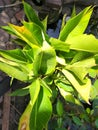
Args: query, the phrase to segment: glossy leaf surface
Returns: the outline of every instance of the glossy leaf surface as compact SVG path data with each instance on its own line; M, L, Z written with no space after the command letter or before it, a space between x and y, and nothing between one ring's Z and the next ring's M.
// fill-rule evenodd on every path
M59 37L60 40L65 41L66 40L69 35L70 37L71 38L76 35L80 35L83 34L83 33L85 30L88 24L91 14L93 10L92 7L90 10L90 7L85 8L82 12L81 12L77 15L71 19L69 20L68 21L65 25L63 29L61 31Z
M51 73L55 70L56 62L56 55L54 49L45 42L43 48L42 46L41 50L35 58L33 65L34 70L33 70L35 75L41 74L45 74L46 75Z
M79 93L84 100L88 103L89 103L90 91L91 86L91 82L90 79L85 79L85 83L83 84L79 83L79 82L72 73L66 70L62 70L62 71L67 79L68 79L73 86Z
M45 94L45 89L41 89L41 90L39 94L38 99L33 109L32 110L30 120L30 130L34 130L32 129L37 130L43 130L41 129L46 128L46 125L52 113L52 108L51 103L46 93Z

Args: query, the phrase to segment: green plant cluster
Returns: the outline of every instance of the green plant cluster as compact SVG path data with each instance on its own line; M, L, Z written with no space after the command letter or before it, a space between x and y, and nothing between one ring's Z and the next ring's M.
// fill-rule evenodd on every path
M9 23L8 26L4 26L1 28L5 30L9 33L15 36L14 42L20 45L20 48L11 50L0 50L0 69L6 73L13 78L17 79L21 81L29 84L28 86L21 89L17 90L10 95L15 96L19 96L30 95L30 100L25 110L20 119L19 126L18 130L44 130L51 129L48 125L50 121L49 121L52 116L57 120L57 126L52 129L58 130L66 130L67 126L64 127L63 122L71 118L74 124L81 126L85 121L90 121L90 117L94 111L97 111L98 107L96 103L95 103L97 98L98 92L98 83L97 79L93 84L91 78L96 78L98 66L98 40L91 34L85 34L85 31L88 25L93 9L94 8L90 6L86 8L77 15L73 14L71 18L65 23L65 15L62 21L61 29L58 38L49 37L46 32L47 32L47 22L48 16L41 22L35 12L30 5L25 2L23 2L24 7L24 11L28 20L29 21L22 21L22 26L17 26ZM94 99L93 106L93 112L89 107L84 111L80 112L70 111L69 104L72 103L71 107L73 108L75 106L74 110L79 107L85 110L83 104L90 104ZM98 127L98 120L96 116L92 121L95 121L95 126ZM66 107L69 107L67 112Z

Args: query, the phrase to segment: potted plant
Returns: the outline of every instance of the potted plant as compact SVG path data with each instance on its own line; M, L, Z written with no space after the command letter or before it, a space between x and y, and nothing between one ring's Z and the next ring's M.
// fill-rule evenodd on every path
M83 107L84 102L88 104L94 99L96 98L97 94L95 91L97 89L96 85L92 87L91 78L97 74L98 52L98 40L91 34L89 35L84 33L86 29L90 19L93 9L94 8L90 6L86 8L76 16L75 14L65 23L64 17L62 21L61 29L58 38L49 37L47 34L47 16L42 22L38 17L35 12L30 5L25 2L23 2L24 7L24 11L29 21L22 21L22 26L17 26L9 23L8 26L3 26L2 28L12 35L16 36L15 42L20 45L20 48L15 49L11 50L0 50L0 69L7 74L12 78L11 83L14 78L26 83L28 83L28 86L15 91L10 95L15 96L23 96L29 94L30 96L30 100L25 110L20 119L18 130L48 130L48 123L50 119L54 112L53 105L55 104L56 113L58 118L57 119L58 129L63 130L62 126L62 122L64 110L63 101L62 103L61 96L62 96L64 100L68 103L70 102L79 106ZM74 122L77 118L73 117Z

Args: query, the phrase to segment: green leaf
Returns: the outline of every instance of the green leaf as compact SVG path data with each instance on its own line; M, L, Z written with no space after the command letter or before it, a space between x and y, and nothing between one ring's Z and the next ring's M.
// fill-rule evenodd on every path
M0 57L0 61L6 64L16 68L17 69L21 71L27 75L32 77L30 78L32 78L33 73L32 68L33 67L32 63L26 63L24 62L20 63L9 60L2 57Z
M77 91L81 96L84 100L85 101L89 104L90 92L91 87L91 83L90 79L86 78L85 81L85 83L81 84L81 82L79 82L73 74L67 70L63 69L62 71L65 76L70 82Z
M72 103L75 103L75 97L74 97L72 93L71 95L71 93L66 91L62 88L59 87L59 89L60 93L65 100Z
M29 81L29 75L28 77L27 73L22 72L21 70L16 67L14 67L5 63L1 62L0 63L0 70L1 70L10 76L17 79L21 81Z
M62 20L61 29L62 30L64 28L66 20L66 15L65 13Z
M70 46L70 49L81 51L91 52L94 53L98 53L98 39L94 38L96 37L92 35L83 34L75 37L73 37L66 41L66 44L67 42Z
M76 62L86 60L84 59L90 58L94 56L94 54L92 53L81 51L78 52L74 55L72 60L70 64L72 64Z
M63 116L64 111L62 102L59 100L58 99L56 106L56 108L58 116L61 116L59 117Z
M71 70L69 71L73 72L82 82L83 80L88 73L88 70L92 67L96 65L95 62L94 58L87 58L89 59L85 59L75 63L71 65L66 65L66 69Z
M37 24L30 22L29 23L24 21L22 22L24 26L27 30L30 30L28 31L32 34L33 40L34 38L37 42L38 46L42 46L43 40L42 34L42 30ZM32 40L31 38L32 42L34 41Z
M98 80L96 80L91 88L90 96L92 100L93 99L98 95Z
M96 86L96 90L98 93L98 80L97 78L95 82L94 83L95 88Z
M96 118L95 123L96 128L98 128L98 118L97 120Z
M65 91L69 92L73 92L74 91L71 85L69 85L65 82L58 79L58 80L55 81L56 86L59 88L61 88Z
M68 21L64 27L61 31L59 37L60 40L64 41L68 38L67 37L73 38L71 37L82 34L85 30L88 24L91 14L93 10L93 8L89 7L86 8L81 12L77 15L69 20Z
M42 74L46 75L51 73L55 70L56 62L56 56L55 51L52 47L48 45L49 44L45 42L42 48L41 49L41 50L35 58L34 60L33 67L33 71L35 75L41 74L42 76Z
M97 74L97 73L96 69L90 69L89 71L89 75L91 78L95 78Z
M82 124L82 123L80 119L76 116L72 116L72 118L75 124L79 125L80 127Z
M44 88L46 93L48 97L51 97L52 93L52 91L48 85L47 86L47 82L46 82L42 79L40 79L40 83L43 88Z
M75 15L76 17L76 9L74 4L71 16L72 19Z
M33 79L33 80L30 86L29 85L30 96L32 105L33 107L38 97L40 90L40 82L38 78L37 79Z
M66 65L66 61L65 60L63 57L60 57L56 56L56 59L57 63L61 64L62 65Z
M28 60L29 63L33 63L34 59L36 56L41 50L41 48L31 48L28 46L27 46L23 48L23 50L27 60Z
M24 7L24 11L29 21L32 22L36 23L38 25L43 29L43 25L39 19L35 12L31 6L25 2L23 2Z
M21 39L17 38L16 39L12 39L12 42L19 45L23 47L27 46L27 43Z
M48 16L46 17L45 18L42 22L42 23L44 27L45 33L47 30L47 24Z
M50 38L49 40L51 44L52 47L56 50L64 51L65 52L69 52L69 48L70 48L69 44L66 44L66 42L62 42L61 40L54 38Z
M27 61L26 57L21 49L15 49L13 50L0 50L0 55L1 55L5 58L19 63L23 63L27 62Z
M71 31L67 38L67 40L75 36L77 36L83 34L85 30L86 29L90 19L93 9L93 8L86 7L90 10L88 10L85 12L84 13L76 27ZM85 9L84 8L84 10L85 10Z
M32 48L31 48L27 50L24 49L24 52L28 63L33 63L34 57L34 52Z
M98 63L98 55L97 53L94 57L96 62L97 65Z
M10 34L16 35L15 31L13 30L14 29L9 26L1 26L1 28L8 32Z
M36 41L35 37L32 36L32 34L26 27L22 26L18 26L11 24L8 25L14 30L16 36L26 42L30 47L34 48L38 48L38 41Z
M91 100L93 100L98 94L96 87L94 85L91 87L90 96Z
M29 123L30 125L30 118L31 112L33 107L31 102L29 102L29 104L27 106L20 119L19 122L18 130L23 130L21 129L30 130Z
M10 94L12 96L24 96L29 94L29 86L26 87L21 89L19 89L15 91Z
M41 89L40 93L39 94L38 100L35 105L33 109L32 110L30 118L30 130L43 130L41 129L46 128L47 124L47 123L49 120L52 113L52 106L50 101L45 91L45 89Z

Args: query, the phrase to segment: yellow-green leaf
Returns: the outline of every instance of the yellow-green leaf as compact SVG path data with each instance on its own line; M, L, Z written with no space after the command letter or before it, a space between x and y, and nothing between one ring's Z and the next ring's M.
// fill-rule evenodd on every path
M91 82L90 79L86 78L88 79L85 79L85 83L83 84L78 81L72 73L67 70L63 69L62 71L65 76L70 82L77 91L86 102L89 103L90 93L91 86Z

